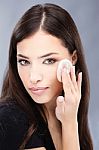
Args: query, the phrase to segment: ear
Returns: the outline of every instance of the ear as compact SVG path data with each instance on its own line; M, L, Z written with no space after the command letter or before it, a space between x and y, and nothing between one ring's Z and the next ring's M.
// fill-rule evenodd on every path
M77 51L75 50L72 55L72 64L75 65L76 63L78 58L77 57Z

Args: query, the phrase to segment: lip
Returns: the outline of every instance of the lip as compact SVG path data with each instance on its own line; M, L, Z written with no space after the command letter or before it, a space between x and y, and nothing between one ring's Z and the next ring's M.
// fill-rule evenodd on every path
M34 94L37 95L41 96L39 95L41 95L49 88L47 87L36 87L38 88L33 87L28 89Z

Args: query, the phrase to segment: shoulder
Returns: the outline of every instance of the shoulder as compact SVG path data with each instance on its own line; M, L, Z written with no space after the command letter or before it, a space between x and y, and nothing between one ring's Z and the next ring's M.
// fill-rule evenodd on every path
M26 113L14 102L3 102L5 103L0 103L0 123L6 122L5 123L7 122L7 124L12 122L13 123L18 124L20 121L20 123L23 122L27 122L27 120Z
M28 128L28 120L26 116L25 112L22 111L16 103L12 102L3 102L5 103L0 103L0 148L4 149L8 149L8 147L11 149L17 149L18 145L19 147L20 142L22 142L23 137Z

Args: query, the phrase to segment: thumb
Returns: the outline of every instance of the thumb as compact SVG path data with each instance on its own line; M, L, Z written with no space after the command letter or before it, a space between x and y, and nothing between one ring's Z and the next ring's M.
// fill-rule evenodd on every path
M62 119L62 115L64 112L64 97L62 96L58 96L56 102L57 100L57 104L55 112L56 114L57 119L61 121Z
M57 100L57 105L62 105L60 104L64 102L64 97L62 96L58 96L56 102Z

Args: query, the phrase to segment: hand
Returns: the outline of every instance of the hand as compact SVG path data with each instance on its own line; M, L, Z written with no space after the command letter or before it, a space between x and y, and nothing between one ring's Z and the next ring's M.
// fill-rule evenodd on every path
M66 68L63 68L62 73L62 80L64 92L64 97L62 96L58 96L57 98L56 115L57 119L61 121L61 123L72 123L76 121L77 123L77 114L80 101L81 97L81 89L82 77L82 73L81 71L78 75L78 79L76 82L75 67L76 66L72 66L70 72L71 73L66 72Z

